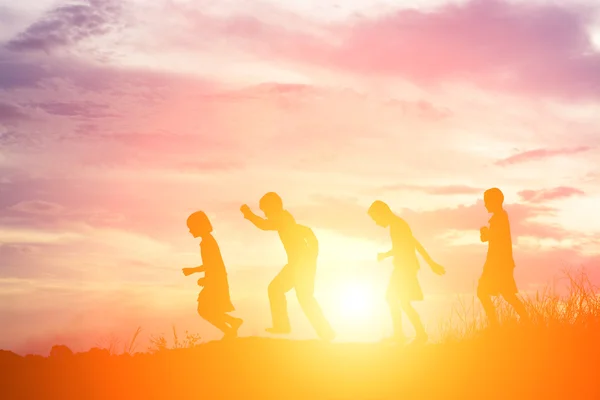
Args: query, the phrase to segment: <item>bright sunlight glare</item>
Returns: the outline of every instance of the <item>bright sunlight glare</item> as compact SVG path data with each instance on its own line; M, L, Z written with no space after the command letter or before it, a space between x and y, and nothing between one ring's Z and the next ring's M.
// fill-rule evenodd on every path
M371 315L373 315L375 299L375 295L374 290L363 283L358 281L348 281L339 287L337 293L337 302L336 307L339 312L339 314L345 318L359 319L367 318Z
M385 317L387 310L383 296L380 292L380 286L375 279L364 279L359 275L340 280L332 284L326 295L322 296L324 307L327 311L332 323L338 328L338 341L376 341L380 339L387 328Z

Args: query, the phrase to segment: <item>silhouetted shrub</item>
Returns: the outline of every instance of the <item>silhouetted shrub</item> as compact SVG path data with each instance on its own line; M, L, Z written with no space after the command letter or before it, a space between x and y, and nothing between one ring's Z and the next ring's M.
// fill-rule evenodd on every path
M65 359L69 358L73 356L73 353L71 349L64 345L54 345L51 350L50 353L50 357L54 359Z

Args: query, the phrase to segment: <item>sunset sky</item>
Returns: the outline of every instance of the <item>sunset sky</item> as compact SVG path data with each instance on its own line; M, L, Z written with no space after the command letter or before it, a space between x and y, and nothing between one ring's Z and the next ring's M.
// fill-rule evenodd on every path
M124 341L141 325L143 343L152 334L169 334L173 323L181 331L199 332L208 340L220 334L196 315L197 279L182 276L181 268L200 265L198 241L191 237L185 224L188 214L203 209L210 217L228 269L235 314L247 320L240 335L262 335L270 322L266 286L286 261L276 233L262 233L241 217L239 207L246 202L258 212L258 200L267 191L277 191L298 221L314 228L321 248L316 295L342 340L378 340L392 331L383 297L391 262L376 263L377 252L390 250L389 236L365 214L372 201L382 199L404 217L433 258L448 269L444 277L435 276L423 261L420 277L427 300L416 305L433 333L459 295L471 295L481 272L487 246L479 242L479 228L490 219L482 203L483 190L496 186L504 191L513 234L517 283L523 295L550 284L564 285L559 269L585 265L599 282L600 245L600 8L596 1L566 1L310 0L255 1L229 0L90 0L84 3L53 0L0 1L0 348L45 354L57 342L81 350L118 338ZM294 338L316 338L290 292Z

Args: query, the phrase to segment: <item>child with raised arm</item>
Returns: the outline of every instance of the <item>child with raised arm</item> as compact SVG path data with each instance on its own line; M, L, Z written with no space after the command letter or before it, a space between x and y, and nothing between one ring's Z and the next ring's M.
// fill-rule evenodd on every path
M484 204L487 210L492 216L489 222L489 227L485 226L480 229L480 238L482 242L488 242L488 251L482 274L479 281L477 292L491 327L496 327L498 323L496 312L491 296L501 295L517 312L523 322L527 322L529 318L524 305L517 295L518 291L514 277L514 270L515 266L512 249L512 242L508 214L503 208L504 194L497 188L493 188L484 192Z
M292 215L284 209L281 198L274 191L264 195L259 202L259 207L263 212L266 218L262 218L254 214L246 204L241 207L241 211L246 219L262 230L277 231L287 254L288 262L269 285L268 289L272 318L273 327L265 329L270 333L285 334L292 332L288 314L286 296L287 292L294 288L299 304L320 338L327 340L334 340L335 334L325 317L314 295L314 291L318 251L318 242L312 230L305 226L297 224Z
M394 335L391 340L402 344L407 340L402 328L402 310L407 316L417 332L413 344L425 343L428 337L418 314L411 304L411 301L423 301L423 295L417 275L420 266L415 252L419 252L429 265L434 273L442 276L445 272L444 268L433 261L420 243L415 239L407 222L393 213L387 204L379 200L372 203L367 213L379 226L390 229L392 248L389 252L379 254L377 260L381 261L392 256L394 269L387 290L386 297L391 313Z
M207 321L224 333L224 338L236 337L243 320L226 314L235 310L230 298L227 274L218 244L212 234L213 228L205 212L199 211L190 215L187 221L188 228L193 237L202 239L200 246L201 257L203 264L195 268L183 268L182 270L185 276L195 273L204 272L204 277L198 280L198 285L203 287L198 296L198 314Z

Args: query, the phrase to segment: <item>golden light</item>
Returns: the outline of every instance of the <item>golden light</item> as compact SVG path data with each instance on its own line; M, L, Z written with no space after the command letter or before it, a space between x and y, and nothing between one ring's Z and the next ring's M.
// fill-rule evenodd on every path
M330 322L335 328L337 335L336 340L341 342L376 341L380 339L385 329L387 310L381 289L385 283L364 275L346 271L349 276L344 277L342 273L336 274L336 279L322 281L323 287L327 287L328 291L321 291L318 296L322 303L323 308Z
M363 319L371 317L374 314L375 296L374 290L365 283L358 281L347 281L338 287L335 300L335 306L340 316L346 319Z

